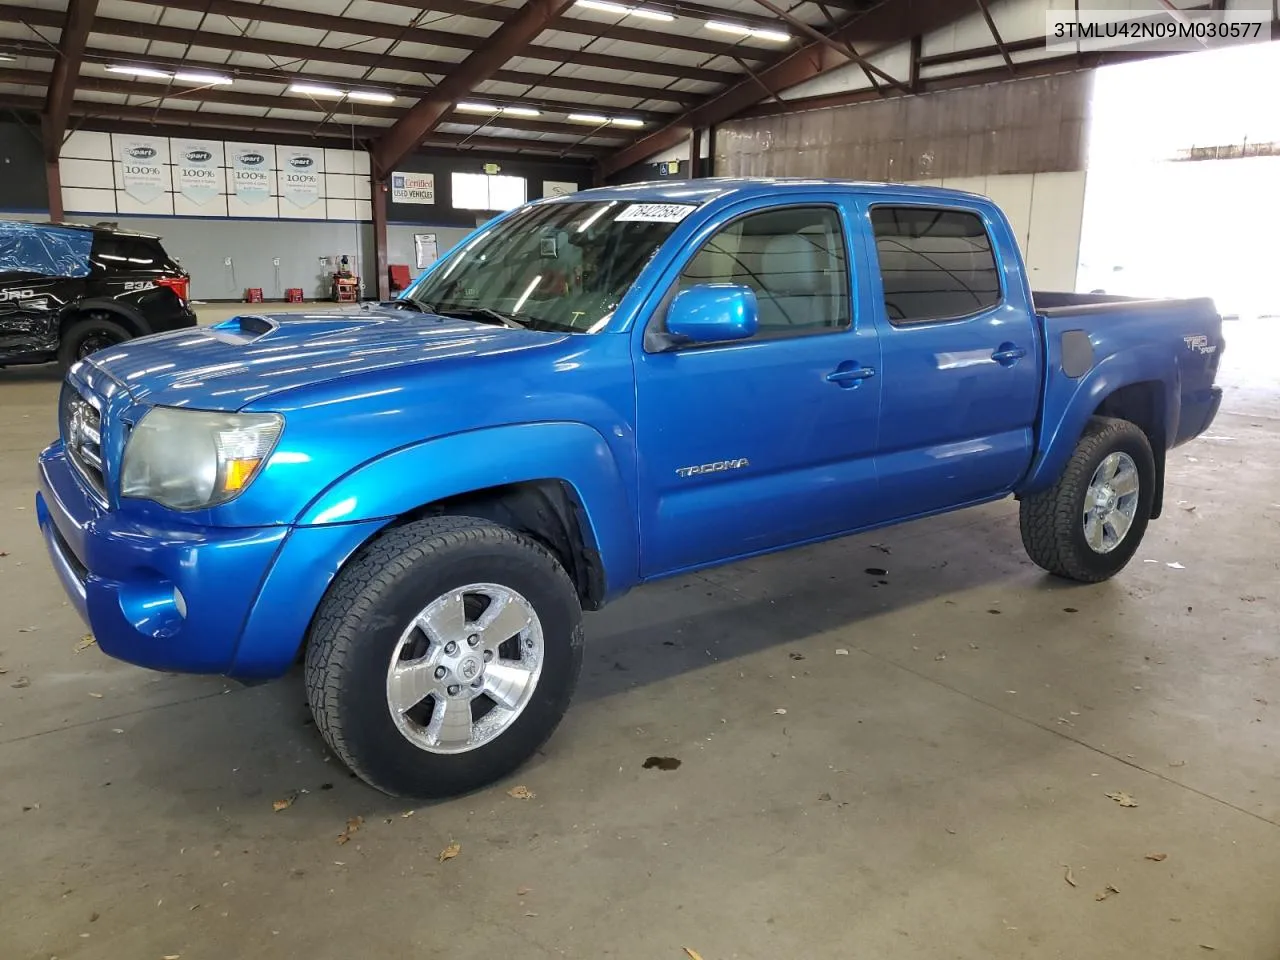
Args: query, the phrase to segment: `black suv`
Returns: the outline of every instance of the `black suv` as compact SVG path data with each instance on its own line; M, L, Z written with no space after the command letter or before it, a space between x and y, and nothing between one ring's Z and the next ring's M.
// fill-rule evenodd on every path
M0 220L0 365L57 362L67 366L95 351L138 336L193 326L197 323L188 301L189 275L166 253L157 237L121 232L107 227Z

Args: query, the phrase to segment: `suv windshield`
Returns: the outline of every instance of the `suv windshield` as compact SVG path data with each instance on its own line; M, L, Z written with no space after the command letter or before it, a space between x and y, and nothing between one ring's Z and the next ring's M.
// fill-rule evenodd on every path
M507 317L517 325L539 330L592 333L602 329L644 265L684 217L696 208L691 205L634 203L614 200L559 202L526 208L457 250L404 294L430 312L479 318Z

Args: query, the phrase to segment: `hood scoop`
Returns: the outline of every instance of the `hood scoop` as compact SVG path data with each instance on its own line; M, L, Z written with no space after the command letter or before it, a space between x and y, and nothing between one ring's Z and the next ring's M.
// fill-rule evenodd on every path
M252 343L270 334L279 328L280 323L264 316L248 314L235 317L209 328L213 336L226 343L239 344Z

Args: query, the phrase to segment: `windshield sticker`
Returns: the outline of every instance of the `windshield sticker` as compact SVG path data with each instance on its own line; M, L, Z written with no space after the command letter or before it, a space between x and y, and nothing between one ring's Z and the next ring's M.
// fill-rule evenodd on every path
M637 222L661 222L678 223L695 210L696 206L681 204L662 204L647 203L643 204L633 204L616 217L616 222L630 221Z

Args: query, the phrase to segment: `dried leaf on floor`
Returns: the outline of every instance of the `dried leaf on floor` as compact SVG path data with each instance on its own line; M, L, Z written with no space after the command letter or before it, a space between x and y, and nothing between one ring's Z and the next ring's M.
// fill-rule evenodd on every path
M521 897L525 896L531 892L531 888L525 886L521 886L516 890L517 896Z
M829 792L822 792L818 797L818 801L829 801L833 798Z
M1167 562L1166 566L1173 569L1187 569L1180 562Z
M886 568L876 567L869 567L864 570L867 575L878 577L884 577L888 575L888 571Z
M946 660L946 652L939 652L934 658L935 661L942 661Z
M455 842L450 844L439 853L438 857L438 861L442 863L455 858L460 854L461 848L461 843Z
M874 543L869 546L887 555L891 554L891 548L886 545L878 543Z
M530 918L537 918L538 914L535 912L526 912L523 917Z
M784 708L778 708L774 710L774 715L786 715L788 711Z
M789 658L794 661L802 661L806 659L803 654L793 652L789 654Z
M1132 808L1138 806L1137 801L1126 792L1123 791L1107 792L1105 796L1121 805L1119 806Z
M181 960L181 954L172 954L170 955L164 955L163 960Z
M272 806L274 812L279 812L291 807L296 800L300 795L298 791L290 791L285 797L273 801Z
M1056 722L1063 725L1074 725L1073 722L1065 717L1060 716L1056 718Z
M1209 951L1215 951L1217 947L1207 944L1201 943L1197 945L1202 949Z
M849 656L849 650L842 648L837 648L835 651L835 655L840 656Z
M1177 760L1175 761L1171 761L1169 764L1170 767L1181 767L1186 765L1186 760Z
M89 695L90 697L98 699L103 699L104 695L100 693L90 692Z
M93 646L97 643L96 638L91 634L87 634L75 645L75 652L78 653Z
M408 818L414 816L417 810L411 809L412 810L405 811L400 814L401 818Z
M688 947L683 947L684 952L687 956L688 960L703 960L700 954L692 948Z
M1100 892L1095 895L1095 901L1102 901L1120 892L1113 884L1107 884Z
M508 796L520 800L529 800L536 797L536 793L531 790L525 785L517 785L507 791Z
M1068 865L1064 865L1065 870L1064 877L1064 881L1073 888L1077 886L1077 883L1072 872L1072 868Z
M345 845L360 828L364 821L363 817L357 816L348 819L346 827L342 833L338 836L336 842L340 845Z
M676 769L681 765L681 761L677 758L673 757L649 756L642 764L642 769L656 769L666 771L671 771Z
M125 732L123 728L112 728L112 732L115 734L122 734Z
M31 683L30 679L25 676L21 676L11 684L11 687L17 689L23 689L29 687Z
M1164 861L1169 856L1165 853L1152 853L1145 855L1145 859L1148 860L1158 862Z

